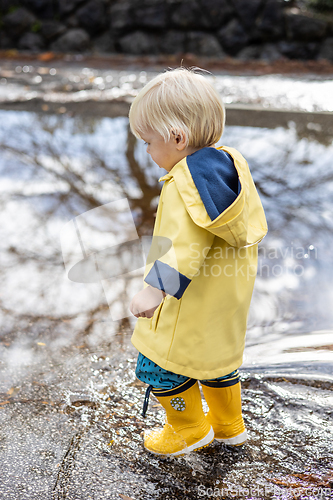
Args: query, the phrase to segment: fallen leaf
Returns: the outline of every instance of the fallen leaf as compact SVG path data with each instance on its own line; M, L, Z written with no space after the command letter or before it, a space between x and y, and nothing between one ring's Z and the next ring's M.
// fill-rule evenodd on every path
M294 474L292 475L306 482L306 487L310 484L318 484L316 485L321 486L330 487L331 485L333 480L333 476L331 475L332 474L321 477L311 473L306 473L302 474Z
M37 342L37 345L43 346L47 345L45 343L41 342Z
M129 497L122 494L119 494L120 497L124 500L133 500L133 499Z
M17 387L12 387L7 391L7 395L10 397L14 396L18 393L20 389Z
M6 400L8 401L0 402L0 405L4 405L10 403L10 401Z
M9 58L17 56L18 52L16 49L10 49L5 51L5 57L8 57Z
M38 67L37 71L38 71L39 74L49 74L49 68L47 67Z
M55 54L52 52L46 52L39 54L37 57L38 60L45 61L49 61L55 58Z
M276 484L294 489L294 488L298 488L302 491L312 485L327 487L331 487L333 480L333 476L332 472L327 475L321 477L315 474L309 473L305 473L293 474L280 479L272 479L271 481Z

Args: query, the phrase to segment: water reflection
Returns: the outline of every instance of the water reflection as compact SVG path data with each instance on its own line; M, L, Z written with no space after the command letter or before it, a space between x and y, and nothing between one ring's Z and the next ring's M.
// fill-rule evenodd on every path
M122 198L128 198L139 237L150 234L160 189L157 180L163 172L148 159L143 143L138 143L129 132L127 118L97 118L45 115L23 112L1 112L1 127L0 131L2 203L1 220L4 264L2 270L2 306L14 320L15 314L56 314L69 316L99 308L103 294L100 283L73 284L64 279L58 238L62 227L68 221L87 211ZM269 327L270 332L297 331L332 328L333 314L329 306L333 296L331 255L332 233L332 198L333 172L331 160L333 151L333 144L325 146L311 136L299 138L295 122L289 122L288 128L278 127L274 129L238 126L228 126L221 142L240 150L248 160L265 207L270 232L260 245L259 271L250 319L249 340Z

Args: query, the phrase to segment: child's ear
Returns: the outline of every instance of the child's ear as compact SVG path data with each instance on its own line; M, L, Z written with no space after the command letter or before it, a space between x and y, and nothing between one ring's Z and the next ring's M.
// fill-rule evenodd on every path
M178 131L172 130L171 131L171 135L174 140L177 150L181 151L186 148L187 142L187 138L185 133L181 130L176 130Z

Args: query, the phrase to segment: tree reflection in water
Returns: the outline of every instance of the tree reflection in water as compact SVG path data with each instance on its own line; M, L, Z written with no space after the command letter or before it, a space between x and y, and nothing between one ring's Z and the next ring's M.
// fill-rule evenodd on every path
M63 224L80 214L119 198L128 198L139 237L151 234L160 187L157 180L163 173L150 160L143 145L138 143L129 130L127 118L102 118L1 111L1 168L2 186L1 205L3 265L2 270L2 307L6 329L13 322L26 332L31 331L31 323L86 318L80 330L89 333L99 319L108 315L108 309L100 284L74 284L65 279L58 236ZM322 125L313 123L306 127L301 119L298 123L289 119L287 127L265 128L228 125L221 143L238 148L248 160L266 211L270 232L260 245L259 273L250 320L250 328L273 327L288 329L288 324L301 329L328 324L333 319L327 317L327 303L332 271L329 248L332 242L332 200L333 170L331 162L332 148L327 133L320 144ZM126 293L126 281L121 296L125 302L131 300ZM130 327L130 319L125 319L122 326ZM250 121L245 112L244 123ZM230 121L235 122L234 112Z

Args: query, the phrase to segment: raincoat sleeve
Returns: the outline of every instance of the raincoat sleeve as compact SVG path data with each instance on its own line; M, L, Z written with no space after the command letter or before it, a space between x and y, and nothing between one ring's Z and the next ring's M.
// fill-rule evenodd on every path
M215 236L210 232L194 223L190 216L178 191L176 184L172 178L168 183L164 187L164 191L160 201L155 224L154 236L161 236L169 239L171 243L169 250L161 257L153 262L147 267L145 279L146 283L171 295L178 299L182 297L186 289L202 265L212 245Z

